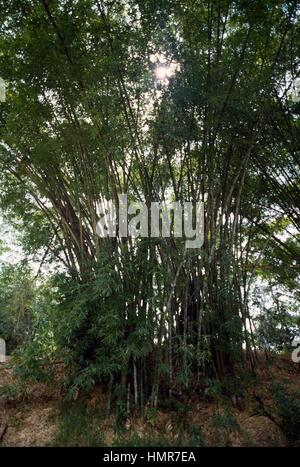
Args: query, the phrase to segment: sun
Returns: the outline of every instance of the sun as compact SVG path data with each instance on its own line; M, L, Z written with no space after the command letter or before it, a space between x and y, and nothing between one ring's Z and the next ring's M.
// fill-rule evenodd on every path
M157 80L164 80L170 78L170 77L172 74L171 68L164 65L160 65L156 67L155 72L155 76Z
M150 55L150 60L154 66L154 76L156 80L163 82L166 84L170 79L180 68L179 64L173 60L170 60L165 54L159 53Z

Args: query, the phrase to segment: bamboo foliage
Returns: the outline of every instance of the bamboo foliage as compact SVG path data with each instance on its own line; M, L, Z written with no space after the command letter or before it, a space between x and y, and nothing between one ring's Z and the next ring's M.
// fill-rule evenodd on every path
M248 299L252 275L242 269L249 255L255 225L273 243L277 238L256 215L260 200L255 197L257 179L267 183L259 192L269 206L277 206L299 230L299 153L299 114L291 108L284 94L278 97L287 73L299 66L299 27L296 1L253 2L253 7L244 3L219 0L203 2L102 1L80 0L76 2L35 1L1 3L1 71L9 83L8 101L1 108L2 205L13 215L22 218L27 229L33 229L32 215L39 212L41 225L46 229L38 245L63 266L69 289L63 293L62 308L68 332L62 345L72 355L74 387L103 380L112 392L119 387L128 412L131 392L134 404L143 407L148 398L155 407L166 385L171 398L180 380L188 390L195 370L199 383L208 365L220 379L234 375L234 365L243 357L242 346L245 342L248 357L254 367L255 357ZM96 236L97 208L102 195L118 203L118 192L148 203L165 200L168 196L177 201L205 201L205 241L201 251L184 250L184 241L172 238L132 239L128 238L101 239ZM160 53L168 63L176 63L176 72L165 82L156 80L152 56L157 61Z

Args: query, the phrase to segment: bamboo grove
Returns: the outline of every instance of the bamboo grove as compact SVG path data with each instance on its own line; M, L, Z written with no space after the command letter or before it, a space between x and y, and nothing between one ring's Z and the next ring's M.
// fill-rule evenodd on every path
M70 373L70 391L90 387L99 381L106 386L112 400L130 401L142 410L146 403L156 406L160 398L196 388L208 374L234 381L236 365L248 363L255 369L256 351L250 297L258 266L272 249L292 265L290 272L296 281L300 255L299 242L299 102L290 101L291 82L299 76L299 6L296 1L166 0L51 0L1 1L1 38L0 71L7 84L7 99L1 106L1 205L7 216L20 223L30 255L39 251L42 263L54 263L58 297L58 313L55 335L57 350L63 356ZM205 205L204 245L201 249L185 250L183 238L99 238L96 233L97 206L103 196L118 203L118 193L127 193L130 200L161 201L169 197L177 201L203 201ZM154 69L162 60L174 71L168 79L157 80ZM282 225L291 227L293 234L287 242L278 233Z

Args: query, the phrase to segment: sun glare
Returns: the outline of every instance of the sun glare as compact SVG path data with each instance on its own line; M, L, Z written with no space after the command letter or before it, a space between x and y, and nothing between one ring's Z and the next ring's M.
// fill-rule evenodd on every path
M161 65L159 67L158 65L156 69L155 70L155 76L157 80L163 80L168 79L171 75L172 74L171 69L165 66Z
M158 54L152 54L150 58L151 62L155 65L154 72L155 80L167 82L175 73L180 68L178 63L173 61L168 60L166 56L163 54L156 53Z

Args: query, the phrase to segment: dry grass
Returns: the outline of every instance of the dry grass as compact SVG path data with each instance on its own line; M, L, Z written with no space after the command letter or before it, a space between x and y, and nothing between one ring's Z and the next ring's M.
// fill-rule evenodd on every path
M131 419L127 420L121 442L115 430L115 419L96 421L95 426L101 425L104 444L109 446L123 442L128 445L135 439L133 445L142 445L145 439L168 439L171 445L177 442L179 434L183 444L190 442L191 432L199 430L201 434L201 443L205 445L258 446L286 446L287 442L278 426L267 417L258 414L254 396L260 396L267 408L274 409L274 401L271 395L271 384L276 383L285 383L285 387L290 391L298 390L300 381L300 365L292 363L288 357L281 356L268 361L262 353L256 371L256 377L247 383L243 389L243 404L224 404L224 398L216 394L208 399L200 395L198 399L194 397L187 402L190 409L184 421L181 414L162 409L158 410L153 418L132 415ZM63 396L60 390L60 382L62 369L58 367L55 384L32 384L19 392L0 398L0 422L8 424L2 440L2 446L44 446L53 444L54 440L58 440L62 422L61 407ZM86 408L85 417L90 417L94 410L106 410L106 396L98 386L89 395L79 396L78 403L83 403ZM7 365L0 365L0 387L13 387L16 383L11 368ZM85 445L84 432L79 444ZM72 424L72 412L70 414L69 424Z

